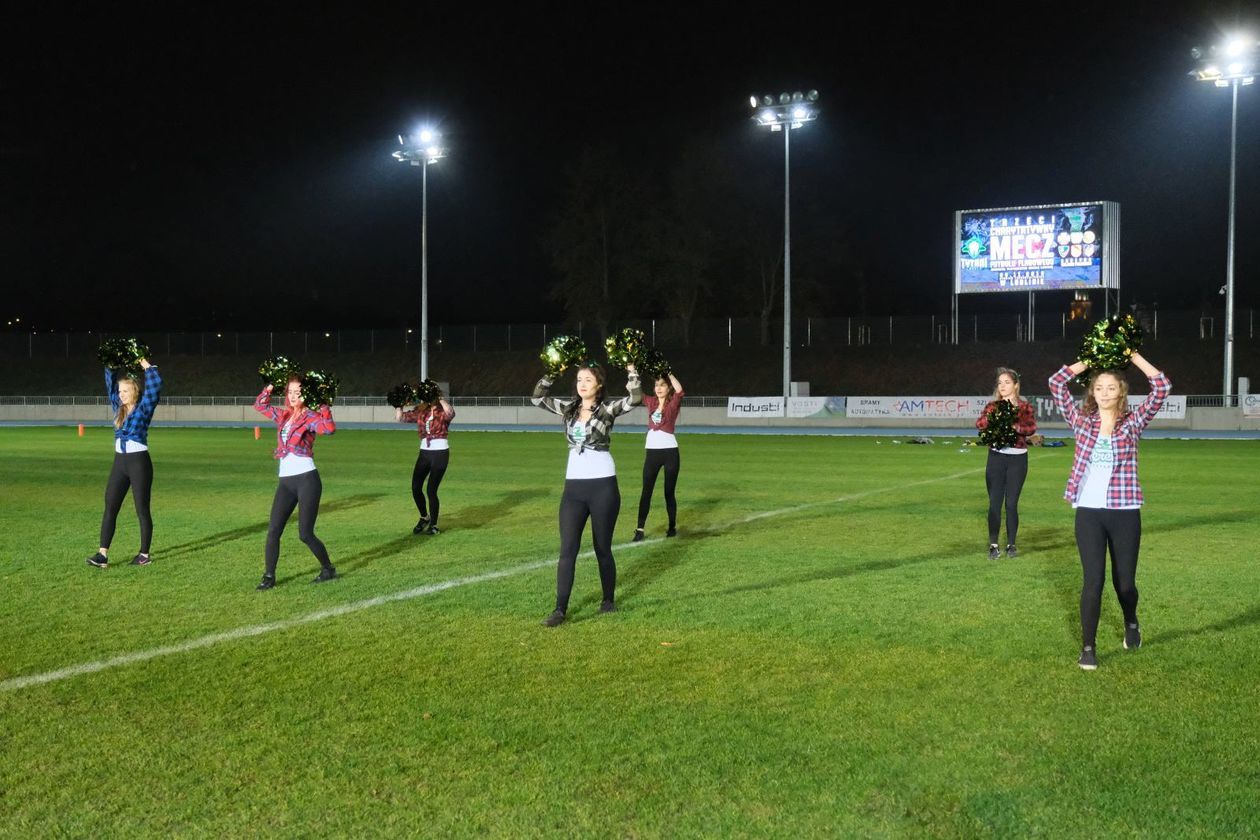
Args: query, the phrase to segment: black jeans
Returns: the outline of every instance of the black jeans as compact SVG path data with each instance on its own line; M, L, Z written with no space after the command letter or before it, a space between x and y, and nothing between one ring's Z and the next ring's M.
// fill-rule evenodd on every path
M1126 624L1137 623L1137 607L1139 595L1135 582L1141 534L1140 509L1117 510L1113 509L1076 508L1075 534L1083 572L1083 581L1080 600L1080 611L1083 645L1095 645L1106 567L1106 555L1109 547L1112 561L1112 583L1123 612Z
M332 567L326 547L318 538L314 531L322 490L322 483L317 469L299 475L280 478L273 501L265 551L265 574L274 578L278 559L280 538L295 507L299 507L299 537L319 561L323 569Z
M1007 544L1015 545L1018 529L1018 502L1028 471L1028 455L1011 455L989 450L985 476L989 499L988 526L990 544L999 543L999 536L1002 507L1005 501L1006 513Z
M105 505L100 534L100 547L108 549L115 533L117 516L129 488L131 491L140 527L140 553L148 554L151 546L153 523L150 508L151 491L153 479L153 468L150 453L146 450L127 454L115 453L115 457L105 492Z
M413 472L412 481L412 496L421 518L428 518L430 526L436 526L438 520L440 505L438 494L438 489L449 464L449 449L445 450L420 450ZM427 477L427 491L423 488Z
M664 494L670 530L676 526L677 505L675 493L680 467L679 448L645 450L645 460L643 470L643 484L639 505L637 526L640 530L645 526L649 511L657 477L662 468L665 472Z
M574 572L582 535L587 519L591 521L593 546L597 558L604 601L614 601L616 570L611 548L613 533L620 508L620 495L616 476L594 479L566 479L559 514L561 543L557 574L557 588L556 609L566 612L574 580Z

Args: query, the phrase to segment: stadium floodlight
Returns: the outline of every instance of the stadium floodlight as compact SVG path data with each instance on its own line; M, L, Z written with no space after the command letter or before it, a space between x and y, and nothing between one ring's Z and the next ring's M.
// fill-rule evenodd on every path
M402 149L394 152L392 156L398 161L422 168L421 276L420 380L428 379L428 302L427 279L427 171L429 166L446 156L446 150L440 145L440 135L432 129L424 128L414 133L411 138L398 137Z
M1216 87L1229 87L1232 95L1230 149L1230 169L1225 297L1226 303L1224 342L1223 396L1226 407L1231 406L1234 393L1233 359L1235 294L1234 289L1237 126L1238 122L1238 95L1240 87L1254 84L1256 59L1260 49L1260 42L1250 35L1236 33L1226 38L1223 44L1211 46L1207 51L1196 47L1190 54L1201 65L1188 74L1201 81L1210 82ZM1223 57L1229 61L1222 70L1216 57Z
M753 119L761 126L770 128L772 132L782 132L784 139L784 166L785 180L784 203L784 294L783 317L783 386L784 408L790 395L791 375L791 259L790 236L790 135L792 130L801 129L806 123L816 120L819 112L816 106L818 91L811 89L808 94L782 92L776 98L771 95L764 95L759 106L755 95L750 97L754 112Z

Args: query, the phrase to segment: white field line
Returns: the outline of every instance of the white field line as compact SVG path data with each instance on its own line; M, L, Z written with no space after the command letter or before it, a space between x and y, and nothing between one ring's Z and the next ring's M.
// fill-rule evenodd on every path
M0 682L0 691L13 691L213 646L223 643L285 630L303 625L357 612L390 603L409 600L461 587L514 576L547 567L555 562L555 558L521 564L481 574L452 579L323 609L294 618L263 624L247 626L195 638L176 644L142 650L46 672L11 678ZM949 481L982 472L983 467L935 478L903 483L826 500L756 513L730 524L734 526L829 505L840 504L902 489ZM627 543L615 547L619 552L662 542L664 538L654 538L635 543ZM592 557L594 552L585 552L580 557Z

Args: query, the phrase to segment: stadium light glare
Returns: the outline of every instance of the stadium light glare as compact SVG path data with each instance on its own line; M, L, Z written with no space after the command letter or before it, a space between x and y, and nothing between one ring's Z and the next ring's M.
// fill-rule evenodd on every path
M408 143L401 135L398 139L403 148L392 155L397 161L422 168L421 258L421 297L420 380L428 379L428 299L427 276L427 173L429 166L446 157L446 150L440 143L441 135L436 131L426 127L414 133L415 142Z
M791 381L791 259L790 234L790 131L802 128L805 123L815 120L819 114L815 104L819 98L817 90L811 89L808 94L783 92L779 94L775 106L775 97L767 95L762 98L764 109L759 109L754 96L750 98L754 113L753 118L760 126L769 127L772 132L782 132L784 136L784 264L783 345L783 396L785 404L790 395Z
M1229 88L1231 92L1230 164L1225 297L1225 309L1223 384L1222 393L1226 407L1232 406L1234 393L1234 328L1235 292L1234 287L1235 261L1238 101L1239 89L1254 82L1253 67L1260 43L1249 34L1235 33L1228 36L1222 44L1214 45L1207 50L1197 47L1190 54L1201 65L1189 74L1202 82L1211 82L1216 88ZM1223 73L1219 64L1210 57L1220 55L1229 60Z

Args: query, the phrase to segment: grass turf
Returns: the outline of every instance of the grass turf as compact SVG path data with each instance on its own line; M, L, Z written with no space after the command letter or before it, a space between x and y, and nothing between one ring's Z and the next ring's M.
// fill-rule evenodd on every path
M594 559L581 559L568 624L553 631L537 625L553 604L557 506L565 455L560 434L456 433L442 496L442 535L416 538L408 483L416 438L403 432L342 432L316 446L325 493L318 529L344 579L310 587L318 566L290 526L283 540L277 589L254 593L274 478L270 439L242 430L155 429L154 564L128 567L138 536L128 501L107 571L82 563L94 549L110 449L109 429L0 429L2 557L0 567L0 834L85 836L320 834L719 836L899 835L1234 836L1260 831L1254 802L1259 784L1260 570L1254 565L1257 442L1148 440L1142 444L1145 531L1138 578L1145 647L1123 652L1121 617L1109 589L1104 598L1099 672L1077 670L1079 573L1069 509L1060 498L1072 449L1034 451L1021 504L1021 559L987 561L982 451L960 452L957 445L895 446L889 438L683 436L679 538L630 546L639 487L640 435L614 435L624 501L617 532L620 613L601 617ZM274 630L32 686L13 688L12 679L272 623ZM369 599L502 570L509 575L368 605ZM648 538L662 536L664 512L658 484ZM295 620L348 604L361 608L299 623Z

